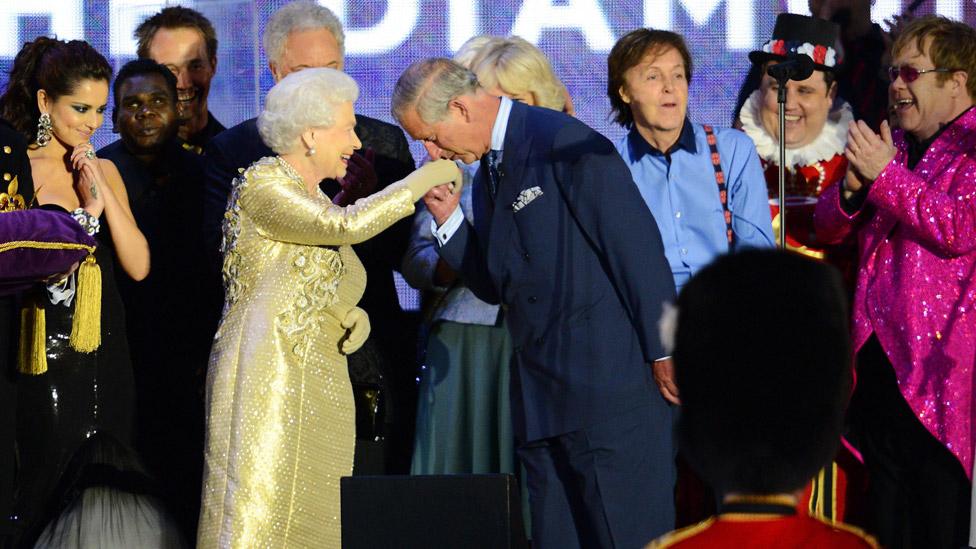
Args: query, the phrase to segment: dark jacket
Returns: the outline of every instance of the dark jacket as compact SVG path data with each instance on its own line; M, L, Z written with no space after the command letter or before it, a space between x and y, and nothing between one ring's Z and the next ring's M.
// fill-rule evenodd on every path
M652 379L649 363L664 356L657 325L664 303L674 299L674 285L657 226L632 179L628 168L607 139L572 117L550 110L514 103L512 108L504 141L501 181L492 208L486 185L475 182L473 226L465 223L438 252L454 268L461 271L468 286L483 300L506 305L507 323L513 339L512 410L516 435L525 442L564 434L608 420L640 406L650 406L649 420L661 431L661 440L670 440L671 414ZM517 209L513 207L523 192L536 187L543 193Z

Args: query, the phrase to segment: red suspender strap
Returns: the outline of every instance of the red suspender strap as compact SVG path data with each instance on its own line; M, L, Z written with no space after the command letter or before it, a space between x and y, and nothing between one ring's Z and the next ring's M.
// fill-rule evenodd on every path
M703 125L710 151L711 160L713 166L715 179L718 186L720 200L722 205L726 227L728 243L731 251L734 240L734 235L732 227L732 216L728 206L727 188L723 171L721 165L719 152L717 146L717 141L713 129L710 125Z

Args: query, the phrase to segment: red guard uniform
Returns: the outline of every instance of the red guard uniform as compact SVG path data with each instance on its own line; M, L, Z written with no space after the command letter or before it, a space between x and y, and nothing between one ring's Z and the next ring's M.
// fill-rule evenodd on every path
M850 107L846 102L838 100L829 114L821 132L812 142L801 147L786 150L787 165L785 184L787 212L787 244L789 248L819 259L826 258L844 271L854 258L853 250L849 247L827 249L816 240L813 224L813 215L817 199L825 189L843 180L846 173L848 163L844 154L848 124L853 118ZM741 128L754 142L763 167L767 185L774 231L778 238L780 224L778 177L779 147L777 139L765 130L760 120L761 90L756 90L745 103L740 113Z
M723 507L722 513L698 524L674 531L650 543L646 549L701 549L745 548L749 547L768 549L875 549L880 547L874 539L857 528L839 523L828 523L822 519L796 514L792 507L781 505L764 505L734 504Z
M816 241L813 218L817 198L825 189L842 182L849 164L843 152L846 145L848 126L853 117L849 104L838 99L828 115L823 128L817 138L805 146L786 150L787 165L785 184L787 211L787 247L811 257L825 260L840 269L851 292L856 280L856 242L827 247ZM859 504L866 489L866 479L862 462L843 445L831 467L825 468L807 487L798 509L801 513L816 516L828 521L851 521L859 524L863 510ZM754 142L763 167L768 189L774 233L778 241L780 219L778 179L779 143L762 125L760 117L761 90L755 90L740 110L742 129Z

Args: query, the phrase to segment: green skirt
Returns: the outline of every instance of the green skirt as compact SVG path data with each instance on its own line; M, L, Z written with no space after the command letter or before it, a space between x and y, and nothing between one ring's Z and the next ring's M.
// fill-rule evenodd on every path
M428 338L426 367L419 386L418 410L411 473L417 475L479 473L515 473L517 464L510 410L509 386L512 345L507 329L503 326L489 326L440 321L432 327Z

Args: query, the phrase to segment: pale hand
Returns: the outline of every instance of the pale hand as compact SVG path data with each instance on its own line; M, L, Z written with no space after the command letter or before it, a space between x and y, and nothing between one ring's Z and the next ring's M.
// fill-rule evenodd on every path
M883 121L880 128L881 135L874 133L863 120L849 123L848 141L845 151L845 155L849 161L852 168L856 170L861 182L871 182L875 180L895 156L897 151L894 145L890 128L887 121Z
M663 397L669 402L676 405L680 404L679 394L674 375L674 365L672 359L669 358L656 361L652 364L652 370L654 379Z
M345 354L350 354L361 348L369 336L371 329L369 318L367 313L362 309L358 307L353 307L345 316L341 323L342 327L348 330L348 335L342 344L341 351Z
M90 143L82 143L75 147L70 157L71 164L78 176L76 180L76 190L80 199L81 206L94 217L99 218L104 210L104 201L103 192L105 188L105 178L96 158L88 158L87 151L94 149Z
M461 194L453 191L449 183L432 188L423 198L424 202L428 210L433 217L435 222L438 227L442 226L459 206Z
M861 178L853 168L849 168L846 173L845 179L843 183L843 195L845 199L850 200L853 195L861 191L861 189L866 187L867 183L861 180Z
M51 284L59 282L69 276L77 270L81 263L76 261L67 271L50 276L45 279L45 283Z

